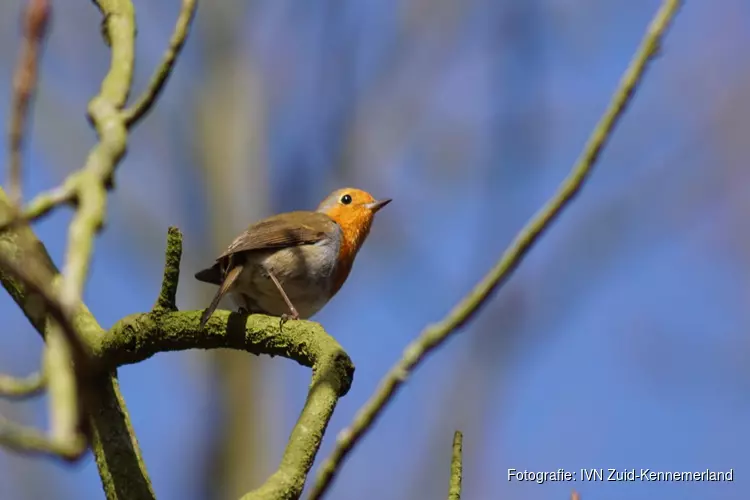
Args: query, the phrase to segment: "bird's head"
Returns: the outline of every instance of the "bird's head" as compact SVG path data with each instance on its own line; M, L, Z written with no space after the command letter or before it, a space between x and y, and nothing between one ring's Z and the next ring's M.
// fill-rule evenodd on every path
M391 199L376 200L370 193L354 188L343 188L335 191L322 201L316 210L326 214L341 226L345 236L358 250L369 233L374 216L378 211L391 202Z

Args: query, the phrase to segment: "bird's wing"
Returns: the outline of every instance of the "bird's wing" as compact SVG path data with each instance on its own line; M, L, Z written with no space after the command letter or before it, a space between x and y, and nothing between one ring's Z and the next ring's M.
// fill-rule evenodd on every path
M300 211L272 216L252 225L232 242L224 253L216 259L219 261L230 255L247 251L291 247L316 243L331 237L339 230L338 226L328 215L317 212Z

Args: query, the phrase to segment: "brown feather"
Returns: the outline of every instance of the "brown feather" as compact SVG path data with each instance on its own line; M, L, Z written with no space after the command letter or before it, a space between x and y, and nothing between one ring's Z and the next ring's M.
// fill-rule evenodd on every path
M200 320L199 330L202 330L206 323L217 307L223 296L227 293L231 286L240 275L244 266L241 264L236 265L227 273L225 278L219 287L211 303L203 313Z
M232 242L225 252L217 258L217 262L230 255L247 251L290 247L317 243L337 233L337 224L328 215L318 212L298 211L271 216L252 225Z

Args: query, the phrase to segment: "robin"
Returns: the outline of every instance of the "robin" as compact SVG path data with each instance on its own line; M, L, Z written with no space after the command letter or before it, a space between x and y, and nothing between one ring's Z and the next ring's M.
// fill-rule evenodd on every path
M295 211L272 216L255 223L233 240L225 252L219 256L213 266L195 274L195 279L220 286L211 303L201 316L200 325L201 330L225 294L229 293L242 312L280 316L282 324L289 319L307 319L319 311L340 289L350 273L354 260L370 231L374 215L392 199L377 200L367 192L352 188L344 188L333 192L321 202L316 211Z

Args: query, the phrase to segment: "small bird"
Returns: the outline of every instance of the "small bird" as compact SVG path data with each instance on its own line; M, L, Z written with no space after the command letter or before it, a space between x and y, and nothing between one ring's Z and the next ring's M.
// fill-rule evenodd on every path
M280 327L289 319L307 319L319 311L340 289L348 277L358 252L369 234L374 215L392 199L377 200L367 192L353 188L344 188L335 191L320 203L316 211L295 211L272 216L255 223L234 239L225 252L218 257L212 267L202 270L195 274L196 280L220 286L214 298L199 320L201 330L227 292L243 312L280 316Z

